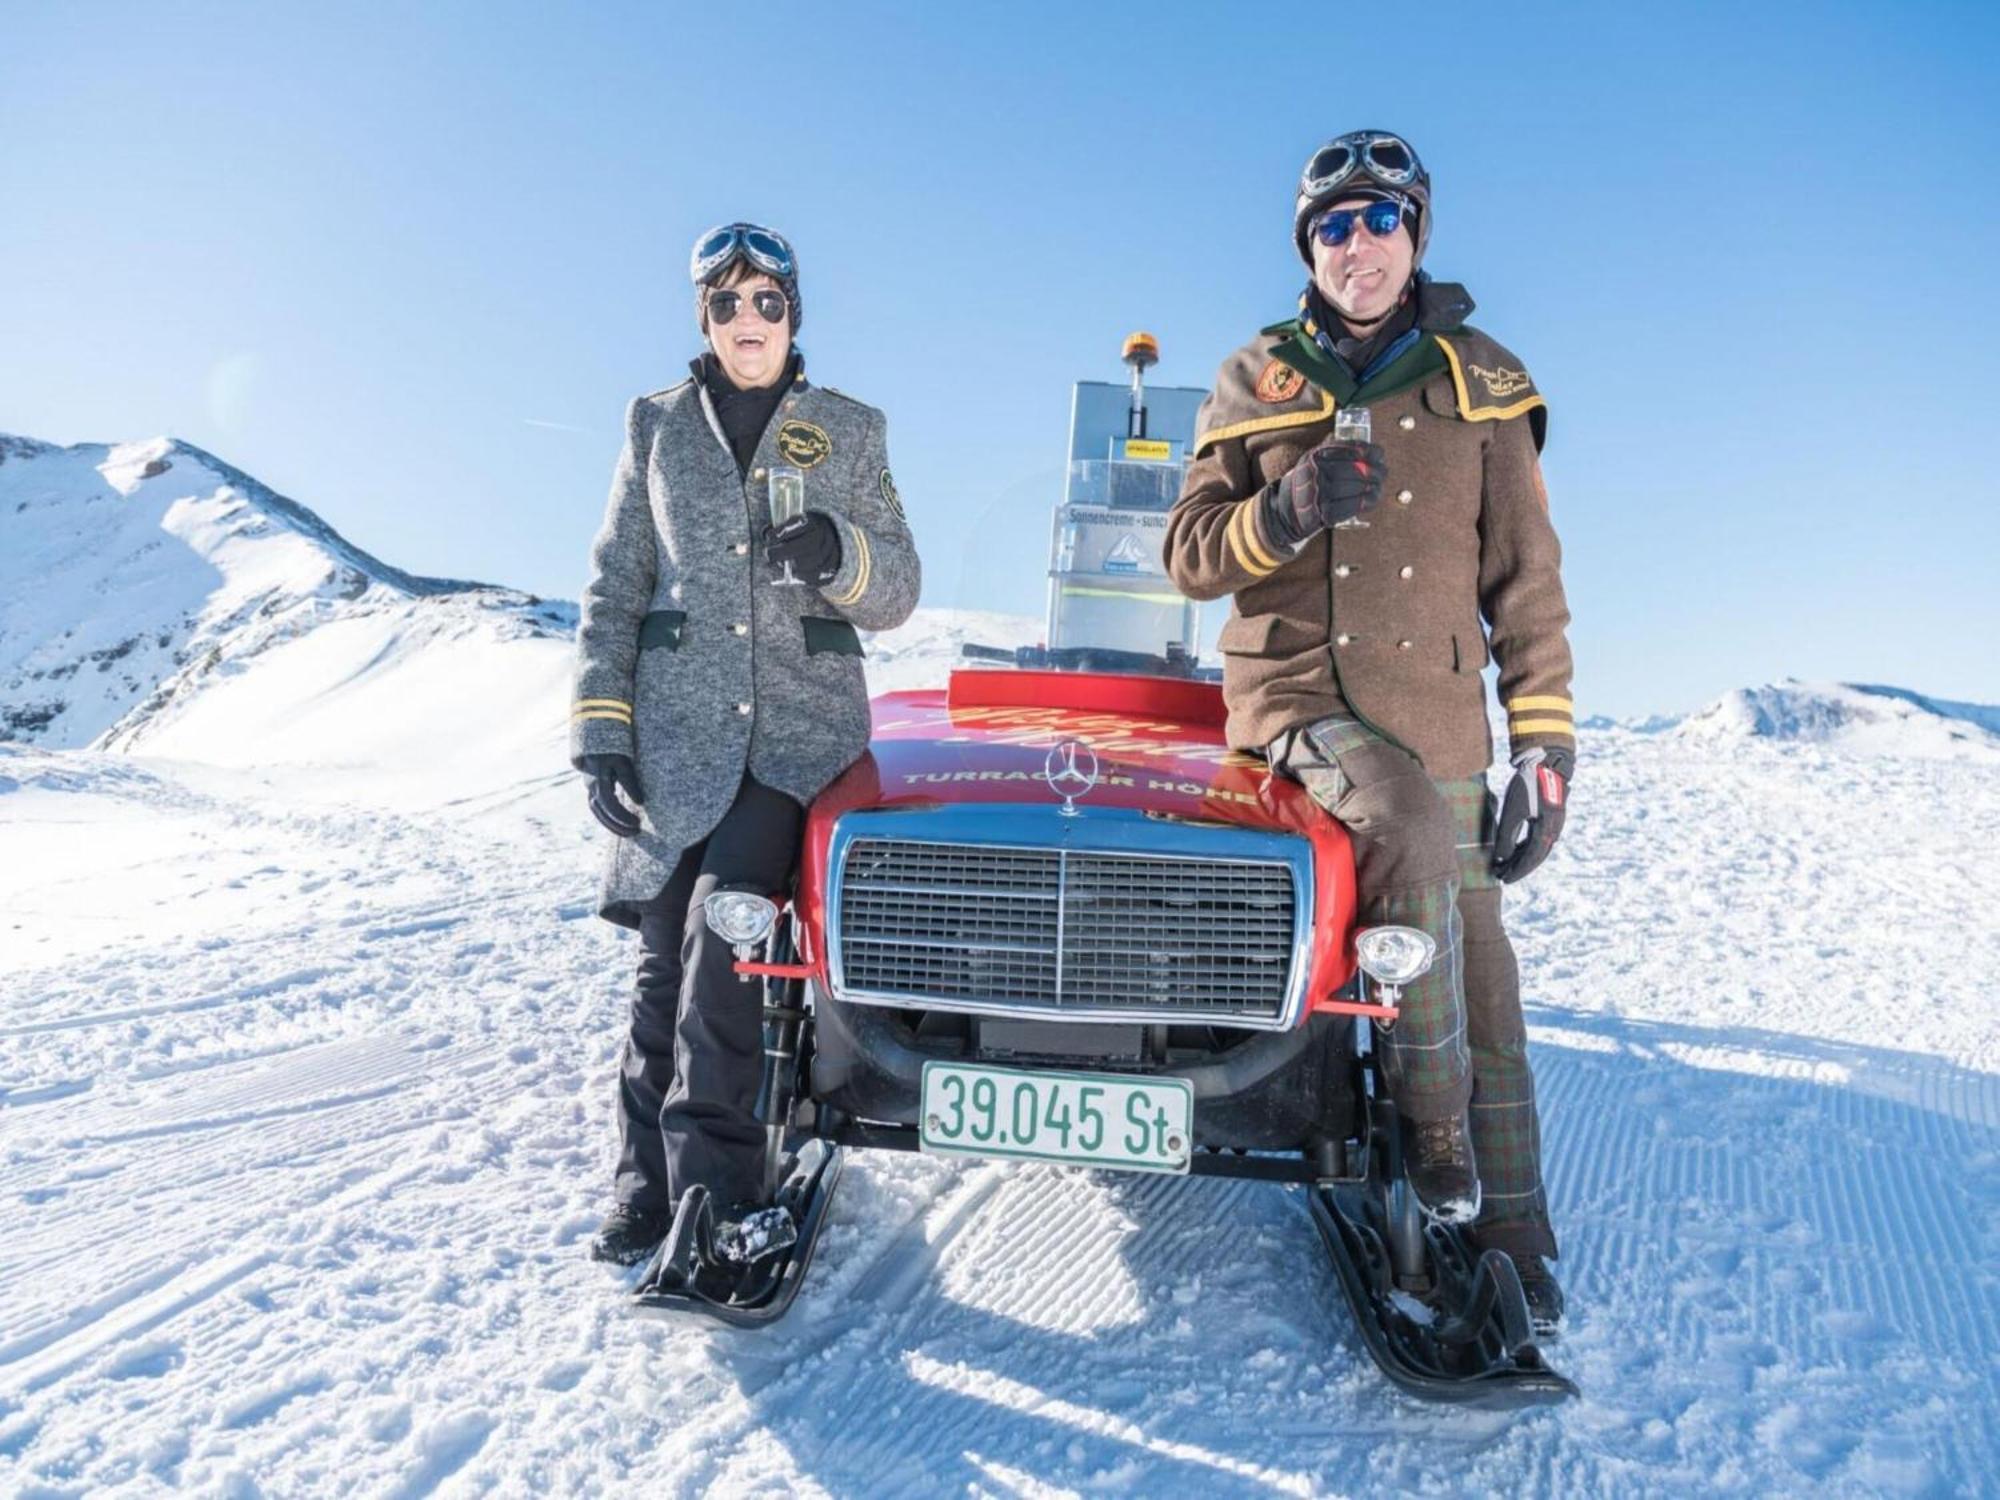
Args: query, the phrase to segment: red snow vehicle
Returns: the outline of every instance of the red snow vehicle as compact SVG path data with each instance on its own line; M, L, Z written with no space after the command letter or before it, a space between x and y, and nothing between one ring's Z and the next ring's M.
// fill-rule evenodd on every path
M876 697L871 749L813 804L794 892L712 898L710 920L766 985L766 1073L758 1109L768 1128L770 1184L799 1226L796 1245L739 1273L714 1256L703 1190L694 1187L640 1286L641 1301L756 1325L781 1315L802 1283L847 1148L879 1148L1052 1161L1098 1169L1256 1178L1300 1186L1372 1353L1394 1380L1421 1395L1500 1406L1560 1398L1574 1389L1541 1360L1512 1263L1423 1214L1402 1176L1397 1134L1369 1049L1373 1026L1393 1023L1397 990L1429 964L1430 940L1406 928L1358 930L1348 835L1295 785L1224 742L1221 687L1197 664L1195 609L1165 585L1154 540L1150 569L1107 569L1178 490L1180 442L1148 432L1137 371L1127 416L1160 472L1151 490L1115 473L1118 505L1072 488L1058 516L1049 648L967 651L1015 663L956 669L947 688ZM1083 385L1073 428L1088 429Z

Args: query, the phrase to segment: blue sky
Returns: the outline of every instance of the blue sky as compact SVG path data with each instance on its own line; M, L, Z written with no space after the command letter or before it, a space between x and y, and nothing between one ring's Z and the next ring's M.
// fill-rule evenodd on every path
M678 380L696 346L684 262L697 230L738 215L777 224L799 245L812 373L887 410L896 476L928 560L927 603L1040 611L1048 507L1059 493L1071 381L1116 378L1119 340L1141 326L1162 339L1161 382L1198 385L1258 325L1288 314L1303 276L1288 242L1292 182L1310 148L1338 129L1383 124L1413 138L1436 179L1431 271L1469 284L1481 325L1524 359L1553 405L1547 472L1567 555L1581 713L1683 711L1728 688L1784 675L1892 682L1945 696L2000 702L2000 560L1990 346L2000 325L2000 11L1979 5L1486 6L1357 7L804 5L3 6L0 21L0 428L69 443L171 433L214 448L399 566L576 596L630 395Z

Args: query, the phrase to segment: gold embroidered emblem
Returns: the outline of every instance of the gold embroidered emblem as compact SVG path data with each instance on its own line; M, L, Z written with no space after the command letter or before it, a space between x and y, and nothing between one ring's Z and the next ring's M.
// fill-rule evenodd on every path
M1271 360L1259 375L1254 392L1259 401L1268 404L1281 404L1295 398L1304 386L1305 378L1300 372L1278 360Z
M1528 388L1531 382L1525 370L1510 370L1504 367L1492 370L1475 365L1469 365L1467 370L1484 384L1489 395L1497 399L1503 399Z
M897 490L893 483L889 469L885 467L882 471L880 479L880 488L883 498L895 515L900 519L904 519L904 513Z
M817 425L796 419L786 420L777 433L776 444L785 460L801 468L811 468L825 460L831 454L832 446L829 435Z

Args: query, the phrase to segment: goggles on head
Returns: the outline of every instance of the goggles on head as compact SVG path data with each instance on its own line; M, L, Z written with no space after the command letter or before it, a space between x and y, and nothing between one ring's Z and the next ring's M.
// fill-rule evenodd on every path
M1313 232L1320 242L1331 247L1343 245L1351 238L1358 223L1374 238L1385 238L1394 234L1401 224L1407 206L1399 197L1369 202L1361 208L1330 209L1315 219Z
M797 272L795 256L789 243L776 232L760 226L739 221L710 229L696 240L690 259L690 276L695 285L701 285L738 257L746 259L756 268L782 280L795 280Z
M1423 176L1424 169L1414 149L1399 136L1381 131L1354 131L1339 137L1317 150L1301 174L1300 192L1308 198L1318 198L1362 174L1389 188L1406 188Z

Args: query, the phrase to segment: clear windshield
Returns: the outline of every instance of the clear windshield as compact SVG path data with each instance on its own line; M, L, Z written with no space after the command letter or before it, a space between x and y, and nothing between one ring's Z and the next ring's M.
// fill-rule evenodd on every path
M1177 461L1126 462L1109 458L1070 461L1061 484L1022 484L995 498L967 539L956 597L971 607L999 597L1023 612L1035 592L1041 595L1040 621L1032 643L1023 639L1034 620L994 621L996 639L966 645L963 652L971 662L1048 669L1182 677L1215 675L1196 660L1202 622L1200 607L1180 594L1166 574L1162 556L1168 512L1178 495L1185 465Z

